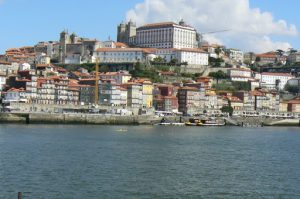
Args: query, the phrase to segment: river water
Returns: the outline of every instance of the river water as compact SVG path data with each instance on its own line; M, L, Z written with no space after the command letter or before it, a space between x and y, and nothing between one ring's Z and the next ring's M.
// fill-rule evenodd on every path
M120 198L244 198L300 198L300 128L246 128L226 127L218 128L188 127L132 126L88 126L56 125L0 125L0 199L12 199L17 198L17 192L23 192L23 199L57 199Z

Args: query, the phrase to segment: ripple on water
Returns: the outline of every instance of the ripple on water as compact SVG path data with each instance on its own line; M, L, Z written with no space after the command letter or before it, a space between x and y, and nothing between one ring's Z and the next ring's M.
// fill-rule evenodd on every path
M300 133L299 128L268 128L252 129L230 128L199 128L135 126L127 127L101 126L25 125L0 125L0 198L8 199L15 198L18 191L24 192L24 198L169 198L300 198ZM116 132L121 128L127 128L126 133Z

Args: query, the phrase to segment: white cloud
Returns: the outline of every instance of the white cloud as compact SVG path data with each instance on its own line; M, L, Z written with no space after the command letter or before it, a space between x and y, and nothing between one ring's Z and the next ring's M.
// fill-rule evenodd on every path
M275 20L272 14L268 12L263 12L257 8L250 8L249 0L144 0L144 2L138 4L132 9L127 12L127 20L131 19L136 21L138 25L141 25L147 23L163 21L179 21L181 17L188 23L196 27L199 32L206 32L225 29L230 29L230 32L210 35L206 35L206 39L211 42L216 42L223 43L231 47L237 47L242 49L262 52L279 48L285 49L291 46L289 43L283 42L272 41L271 36L274 35L281 35L289 37L298 35L298 31L296 26L283 20Z

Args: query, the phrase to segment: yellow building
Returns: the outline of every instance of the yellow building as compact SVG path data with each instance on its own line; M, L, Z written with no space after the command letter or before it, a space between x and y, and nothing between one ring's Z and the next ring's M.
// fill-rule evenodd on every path
M147 81L143 83L143 107L150 108L154 107L153 106L153 93L154 87L151 81Z
M136 81L136 82L141 84L142 86L143 103L143 108L152 108L153 106L153 93L154 87L153 83L149 80L145 79L140 79Z
M282 112L287 112L288 108L288 102L286 101L282 101L281 103L280 101L279 111Z

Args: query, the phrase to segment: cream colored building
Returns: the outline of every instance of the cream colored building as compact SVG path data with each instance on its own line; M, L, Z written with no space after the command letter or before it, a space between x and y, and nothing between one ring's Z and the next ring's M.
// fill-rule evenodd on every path
M168 22L148 24L137 28L136 35L136 40L135 44L140 47L157 48L194 48L198 47L197 37L197 33L196 29L186 24L182 21L180 21L179 24L172 22Z

